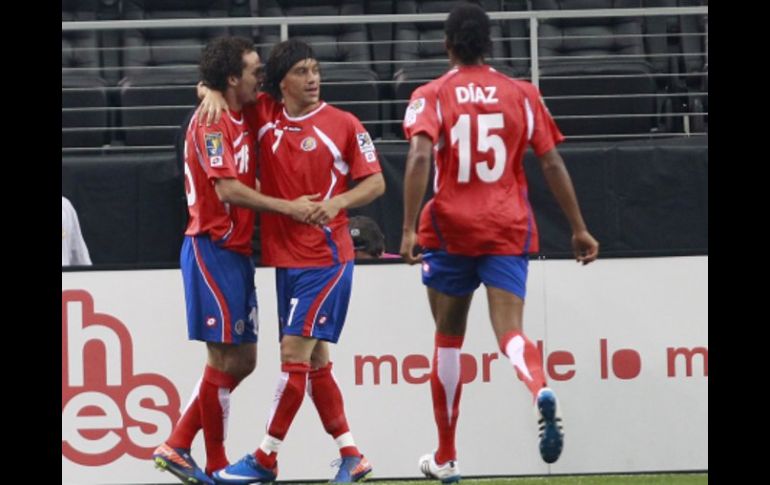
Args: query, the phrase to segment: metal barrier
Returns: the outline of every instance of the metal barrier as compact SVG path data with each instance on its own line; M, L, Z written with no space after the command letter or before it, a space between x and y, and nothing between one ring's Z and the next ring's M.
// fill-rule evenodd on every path
M486 59L492 64L510 67L516 62L529 68L517 77L524 78L541 87L544 98L560 126L577 126L589 131L567 137L576 140L602 140L706 135L707 131L708 107L708 51L707 6L695 7L591 10L532 11L500 11L488 13L492 20L509 27L514 24L528 27L528 35L494 37L492 43L529 43L525 56L499 56ZM144 135L175 133L180 126L173 122L181 112L191 110L194 101L126 106L117 101L125 86L116 82L94 85L65 85L64 78L83 76L118 78L127 72L167 72L171 75L181 69L195 69L195 64L148 66L104 65L100 62L98 66L62 67L63 84L62 95L67 97L69 105L62 108L63 153L166 150L174 148L170 143L150 144L125 143L126 139L138 133ZM541 43L555 40L566 41L599 39L603 36L582 35L539 36L544 25L555 19L578 19L616 17L669 19L689 16L699 19L702 32L648 32L610 36L616 41L632 37L647 42L662 41L666 47L665 52L653 52L648 49L632 54L567 56L541 56ZM62 22L62 33L100 33L139 30L195 28L247 28L278 29L281 39L287 39L295 26L355 23L367 25L425 22L444 23L447 13L411 15L394 14L380 15L277 17L268 18L250 17ZM331 101L340 108L352 110L364 105L377 106L379 117L361 120L368 129L381 131L379 143L405 143L399 137L400 109L409 100L394 96L393 86L403 82L395 77L391 79L372 79L379 93L376 99ZM558 73L563 66L572 63L612 65L609 62L647 64L662 61L672 68L626 73L609 70L605 73ZM410 60L373 58L367 61L321 64L334 67L358 66L389 69L397 66L447 64L446 59ZM565 108L602 103L619 105L647 100L656 104L654 111L642 112L625 111L601 113ZM615 122L654 118L650 129L624 133L591 130L590 126L606 126ZM74 54L95 53L99 57L111 54L124 54L138 48L122 45L97 47L73 47L66 52ZM97 135L97 142L86 146L65 146L64 137L75 134ZM124 119L146 110L150 117L173 121L141 125L125 123ZM367 46L394 46L399 43L440 43L444 41L407 40L403 41L394 38L366 41ZM173 91L182 88L192 90L194 84L167 84L131 87L136 90ZM554 93L553 86L571 83L575 86L593 86L590 93ZM671 52L668 46L688 37L695 40L699 50ZM640 91L614 92L613 86L618 86L629 80L648 86ZM87 96L96 89L103 95L103 105L78 101L78 96ZM676 68L694 57L702 61L702 68L692 71ZM323 81L322 86L355 86L359 81ZM203 45L191 45L155 48L158 49L188 49L199 52ZM424 83L432 79L411 78L409 82ZM263 43L258 48L267 50L271 46ZM93 116L99 123L88 122ZM548 67L558 67L550 74Z

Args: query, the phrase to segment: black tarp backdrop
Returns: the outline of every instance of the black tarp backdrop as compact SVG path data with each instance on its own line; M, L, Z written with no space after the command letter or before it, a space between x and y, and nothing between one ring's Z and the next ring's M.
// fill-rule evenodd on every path
M603 257L621 257L708 254L708 138L700 137L606 143L565 143L559 147L572 177L584 216L591 231L600 242ZM67 156L62 161L62 194L69 198L78 211L83 232L95 265L122 265L145 267L177 265L186 215L183 177L173 151L150 154ZM366 207L350 212L371 216L379 223L386 237L386 252L398 252L403 209L402 190L407 144L382 144L378 148L387 185L386 194ZM540 232L541 256L552 258L571 257L569 225L547 187L534 155L530 150L524 159L530 187L529 194Z

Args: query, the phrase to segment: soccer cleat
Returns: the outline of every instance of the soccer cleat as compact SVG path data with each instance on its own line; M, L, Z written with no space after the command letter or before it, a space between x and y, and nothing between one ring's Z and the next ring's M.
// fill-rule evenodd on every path
M549 388L544 388L539 391L536 399L538 416L539 434L539 449L542 459L547 463L553 463L557 461L563 449L564 435L560 410L555 393Z
M334 466L339 465L339 469L334 479L329 483L350 483L364 481L370 477L372 470L372 466L362 454L361 456L346 456L334 461L332 464Z
M188 450L177 448L172 448L164 443L153 451L152 457L156 467L161 470L167 470L177 477L183 483L187 485L215 485L215 482L198 467Z
M260 465L253 454L247 454L239 461L213 473L213 477L217 484L238 484L269 483L275 481L278 472L277 466L271 470L269 470Z
M459 466L456 460L451 460L442 465L438 465L435 460L435 453L431 453L422 456L419 461L420 470L426 477L438 479L443 483L452 483L459 482L461 478Z

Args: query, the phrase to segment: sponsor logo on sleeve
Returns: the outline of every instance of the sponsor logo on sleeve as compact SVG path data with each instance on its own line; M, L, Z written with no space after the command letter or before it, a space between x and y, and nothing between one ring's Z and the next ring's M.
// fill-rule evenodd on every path
M374 151L369 151L371 152L366 152L364 155L367 162L375 162L377 158L376 159L376 155Z

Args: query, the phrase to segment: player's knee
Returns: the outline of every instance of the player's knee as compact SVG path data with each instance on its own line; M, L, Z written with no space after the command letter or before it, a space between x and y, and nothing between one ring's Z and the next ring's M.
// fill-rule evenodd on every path
M329 361L328 355L319 355L313 354L311 357L311 362L310 362L312 369L318 369L326 367L328 365Z

